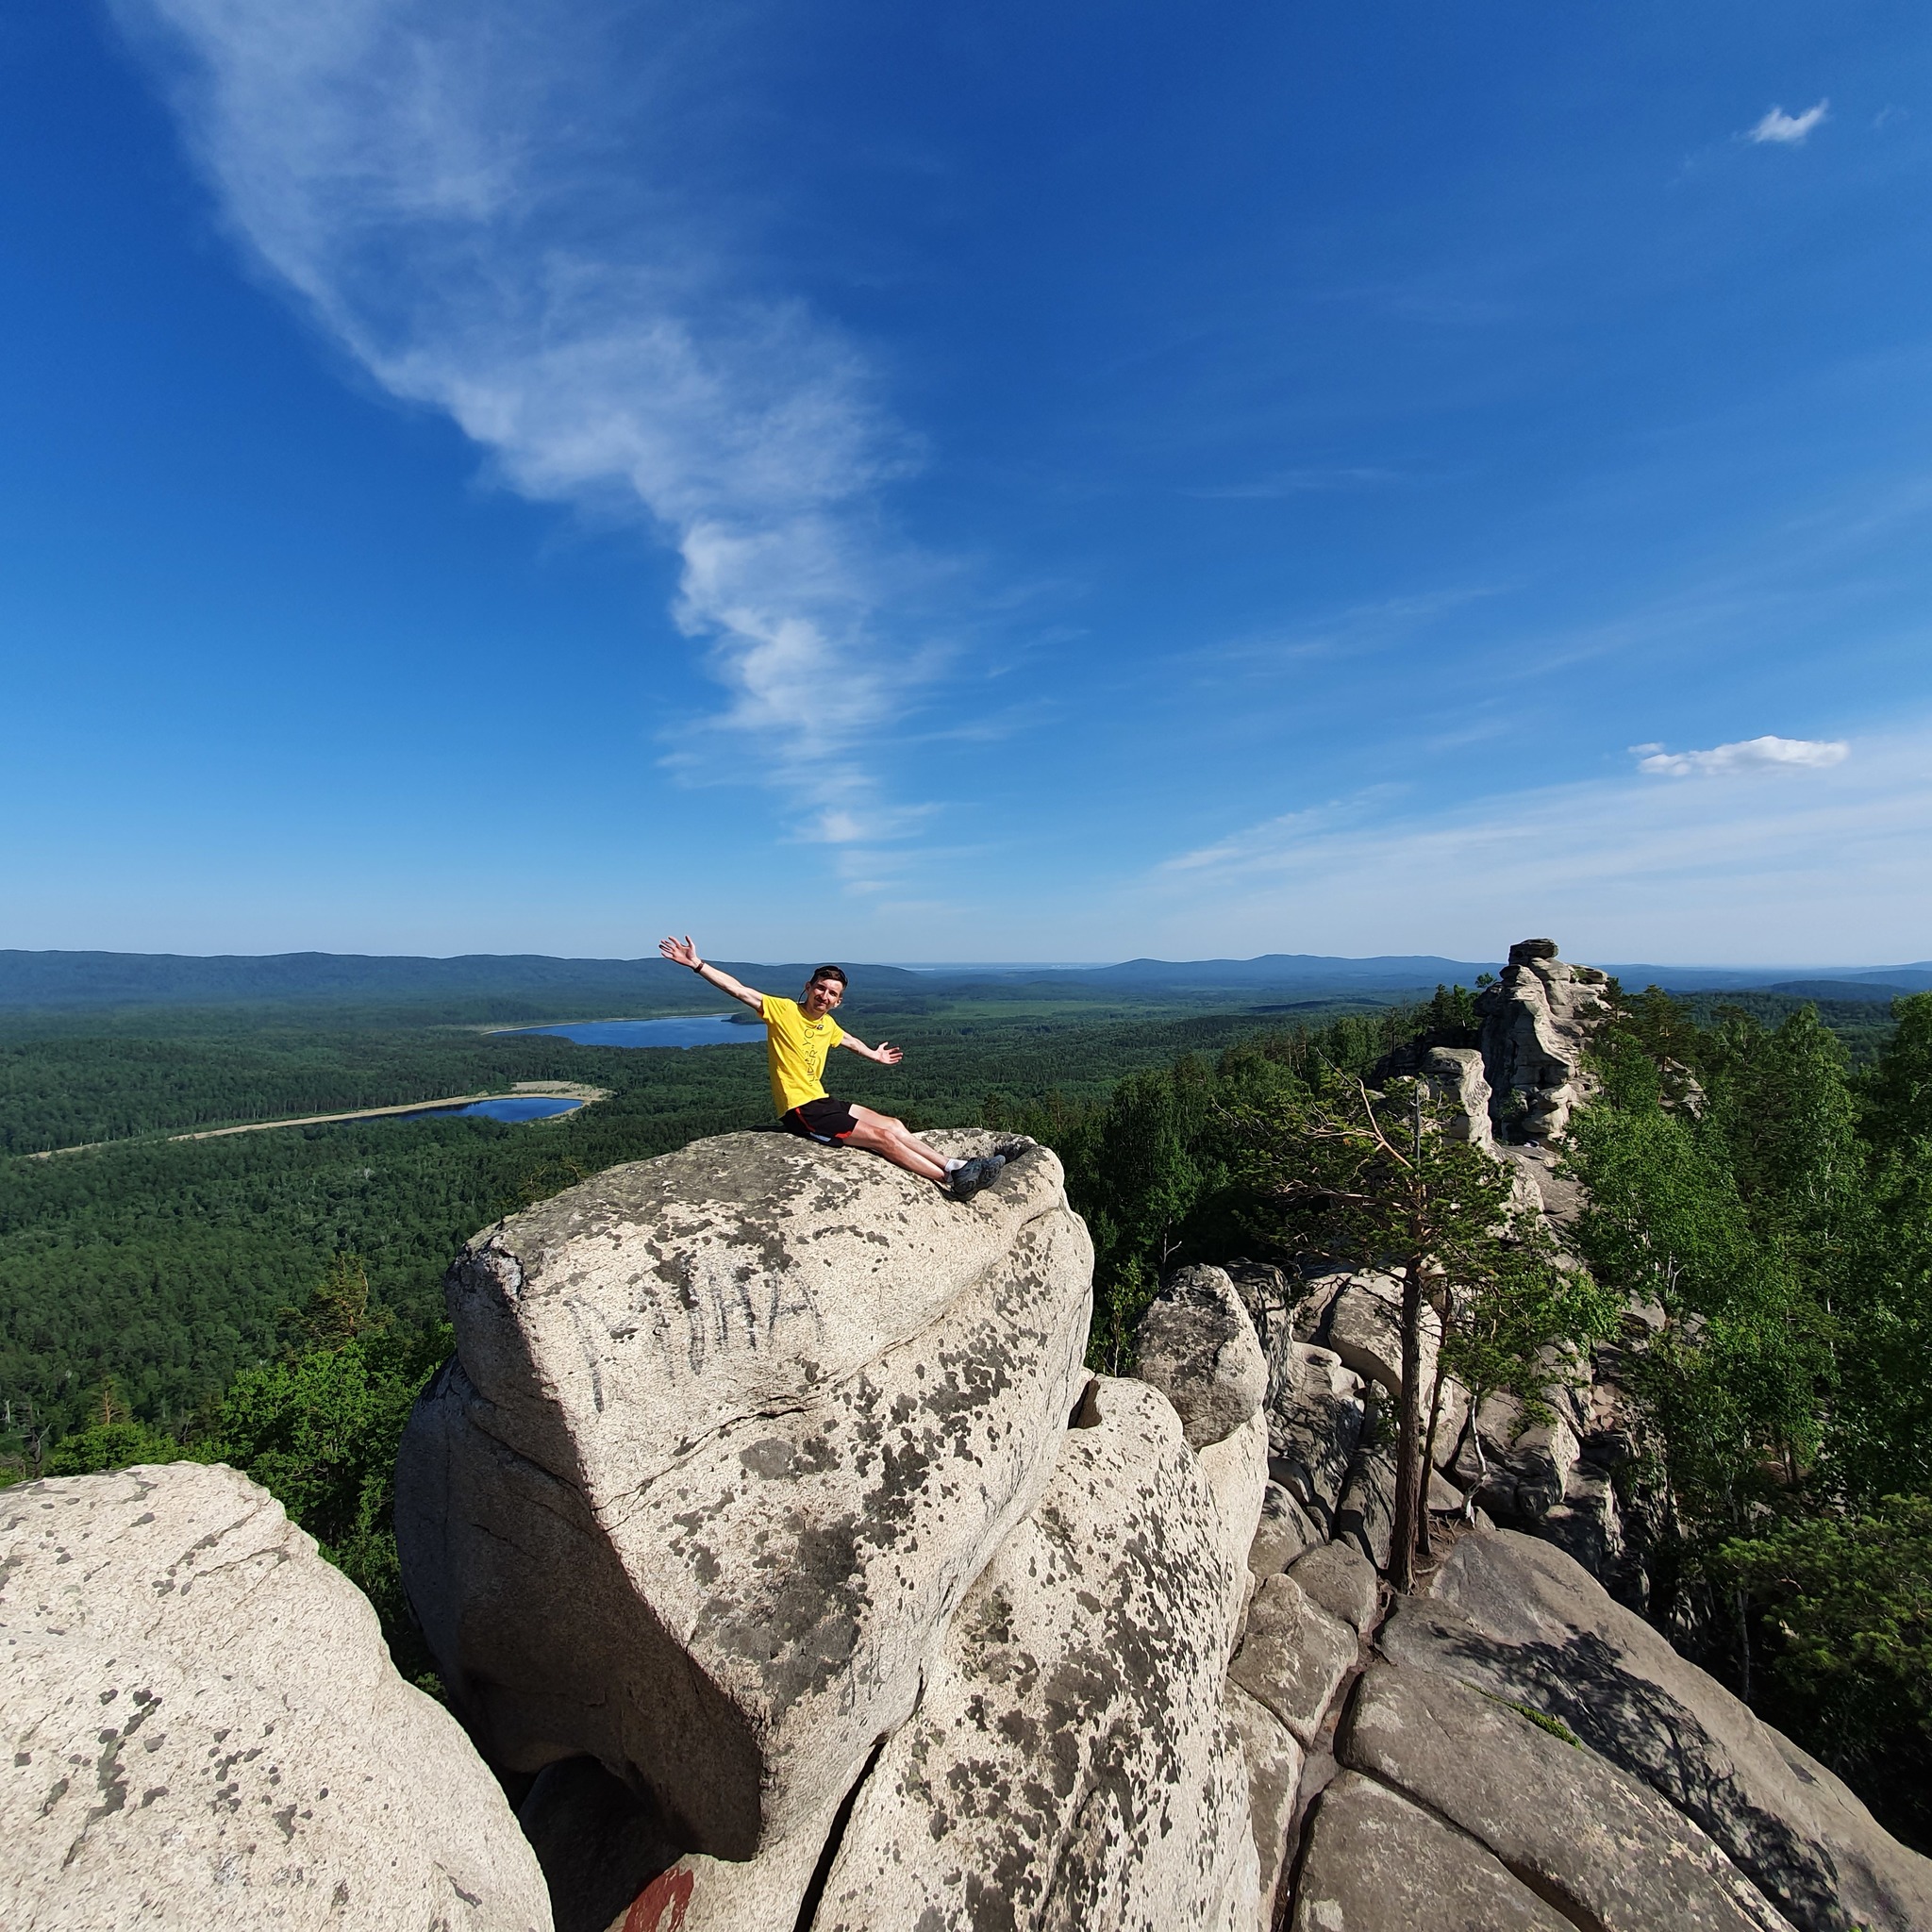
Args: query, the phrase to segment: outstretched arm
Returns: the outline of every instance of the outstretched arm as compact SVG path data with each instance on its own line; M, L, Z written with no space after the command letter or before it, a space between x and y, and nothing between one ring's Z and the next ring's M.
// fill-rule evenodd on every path
M897 1065L902 1058L902 1050L885 1041L875 1048L867 1045L849 1033L843 1033L839 1043L877 1063L887 1065Z
M688 934L682 941L669 936L659 942L660 956L692 971L724 992L757 1010L761 1008L764 997L761 992L743 984L731 975L702 959Z

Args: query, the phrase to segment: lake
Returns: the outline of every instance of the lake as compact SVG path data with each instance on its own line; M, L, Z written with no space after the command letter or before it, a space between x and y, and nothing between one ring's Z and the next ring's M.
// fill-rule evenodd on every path
M487 1118L502 1122L520 1123L559 1116L582 1107L586 1102L574 1096L511 1095L491 1098L456 1107L424 1108L400 1117L407 1119L440 1117Z
M558 1036L579 1044L633 1048L691 1048L711 1045L763 1044L765 1034L761 1023L743 1024L722 1016L682 1016L651 1020L612 1020L510 1029L522 1033Z

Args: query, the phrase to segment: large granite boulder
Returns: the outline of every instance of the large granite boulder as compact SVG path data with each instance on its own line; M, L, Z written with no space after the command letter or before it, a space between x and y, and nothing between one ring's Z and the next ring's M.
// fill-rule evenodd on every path
M20 1932L142 1926L182 1932L441 1926L452 1932L550 1932L552 1915L540 1868L499 1788L452 1717L394 1672L371 1607L266 1492L230 1468L185 1462L22 1485L0 1493L0 1710L9 1759L0 1776L0 1923Z
M1362 1438L1367 1408L1363 1380L1330 1349L1298 1340L1291 1351L1299 1372L1291 1391L1267 1410L1271 1478L1284 1488L1324 1537L1331 1534L1338 1504Z
M1224 1693L1226 1710L1241 1747L1250 1794L1250 1826L1257 1860L1257 1932L1267 1932L1274 1924L1279 1893L1291 1855L1291 1832L1306 1764L1305 1749L1273 1710L1230 1680Z
M1285 1570L1307 1549L1321 1542L1324 1533L1291 1491L1272 1479L1265 1488L1256 1533L1247 1558L1249 1569L1258 1580Z
M1374 1622L1379 1600L1379 1580L1374 1565L1365 1556L1340 1541L1312 1547L1290 1566L1289 1573L1304 1594L1316 1606L1360 1635L1367 1635Z
M1179 1416L1187 1441L1197 1450L1224 1441L1259 1410L1269 1390L1269 1368L1250 1315L1228 1274L1219 1267L1199 1265L1175 1270L1143 1315L1135 1333L1136 1374L1168 1397Z
M1174 1272L1136 1328L1137 1375L1165 1394L1181 1422L1184 1438L1199 1457L1224 1523L1224 1549L1230 1560L1231 1615L1238 1620L1251 1586L1246 1565L1260 1523L1269 1477L1269 1424L1262 1407L1270 1385L1270 1370L1248 1308L1228 1274L1217 1266L1188 1266Z
M815 1932L926 1932L937 1927L1108 1927L1110 1932L1253 1932L1258 1874L1241 1740L1223 1702L1232 1635L1227 1610L1231 1565L1213 1497L1167 1401L1140 1381L1100 1381L1090 1426L1069 1430L1044 1496L997 1552L954 1617L914 1716L887 1740L859 1790L811 1924Z
M1359 1647L1357 1632L1311 1599L1290 1572L1262 1580L1251 1604L1244 1637L1229 1669L1230 1680L1272 1711L1304 1747L1311 1743L1337 1689L1357 1659Z
M1489 1153L1495 1151L1491 1110L1492 1097L1481 1052L1476 1048L1438 1046L1424 1051L1420 1065L1433 1086L1455 1106L1446 1131L1450 1138L1467 1141Z
M1567 1390L1552 1390L1545 1417L1530 1421L1517 1398L1502 1393L1489 1395L1480 1406L1474 1426L1464 1434L1453 1469L1459 1482L1474 1492L1475 1503L1496 1516L1539 1519L1564 1502L1568 1483L1581 1455L1578 1438L1564 1411L1569 1400Z
M445 1677L486 1754L517 1772L587 1755L649 1797L687 1849L740 1860L811 1827L917 1701L922 1672L958 1601L1044 1485L1083 1377L1092 1251L1049 1150L1028 1149L966 1204L879 1158L761 1132L726 1136L608 1172L485 1232L470 1243L446 1283L458 1353L416 1406L399 1458L397 1524L406 1584ZM968 1153L987 1137L937 1137Z
M1540 1727L1519 1710L1433 1671L1380 1666L1370 1671L1350 1710L1338 1749L1341 1763L1378 1779L1470 1835L1572 1921L1612 1932L1790 1932L1787 1923L1697 1826L1656 1793L1585 1747Z
M1932 1924L1932 1863L1891 1840L1839 1778L1761 1721L1711 1677L1678 1655L1654 1627L1609 1597L1574 1561L1546 1541L1503 1530L1460 1539L1436 1579L1433 1595L1406 1599L1379 1632L1378 1646L1396 1666L1434 1671L1565 1725L1583 1744L1666 1800L1731 1860L1784 1919L1803 1932L1910 1932Z
M1377 1383L1395 1404L1402 1398L1401 1281L1390 1274L1367 1271L1347 1279L1333 1297L1318 1339L1363 1381ZM1419 1396L1424 1416L1433 1385L1441 1323L1434 1307L1424 1307L1419 1334L1420 1355Z

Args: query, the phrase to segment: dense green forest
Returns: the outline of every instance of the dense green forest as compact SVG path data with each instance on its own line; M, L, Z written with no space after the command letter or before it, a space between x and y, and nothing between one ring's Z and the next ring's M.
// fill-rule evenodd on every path
M1750 1012L1720 1010L1703 1026L1680 1005L1655 993L1628 1003L1597 1045L1604 1097L1578 1119L1573 1158L1593 1199L1581 1232L1586 1257L1607 1284L1660 1301L1673 1319L1663 1340L1636 1365L1683 1522L1677 1617L1705 1637L1707 1662L1759 1709L1851 1780L1890 1826L1921 1847L1932 1845L1932 993L1899 1000L1894 1032L1860 1074L1852 1073L1842 1043L1806 1008L1769 1027Z
M164 1034L73 1028L0 1041L0 1145L33 1148L108 1141L79 1152L0 1158L0 1454L21 1459L25 1426L58 1439L88 1414L109 1376L132 1415L170 1428L195 1415L243 1367L273 1352L278 1310L300 1300L339 1253L362 1257L377 1307L418 1324L440 1310L440 1277L461 1241L491 1220L613 1163L665 1152L699 1136L762 1124L771 1113L759 1033L747 1028L747 1044L678 1051L581 1047L556 1037L386 1024L305 1033L254 1012ZM899 1041L908 1057L897 1070L841 1056L841 1091L924 1124L968 1124L1015 1098L1101 1096L1127 1072L1280 1024L1277 1016L1146 1001L920 1000L858 1007L847 1016L858 1032ZM495 1091L534 1078L575 1079L608 1091L610 1098L552 1122L512 1126L483 1120L368 1121L178 1142L166 1135L220 1122Z

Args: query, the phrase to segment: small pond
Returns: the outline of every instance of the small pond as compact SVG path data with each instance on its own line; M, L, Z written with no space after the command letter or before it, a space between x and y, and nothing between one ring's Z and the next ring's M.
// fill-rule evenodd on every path
M562 1096L511 1095L485 1099L455 1107L424 1108L400 1118L412 1119L441 1117L487 1118L502 1122L520 1123L555 1117L576 1109L585 1104L581 1098Z
M762 1044L765 1035L762 1024L748 1018L744 1023L725 1016L680 1016L651 1020L610 1020L512 1029L521 1033L558 1036L579 1044L632 1048L689 1048L712 1045Z

